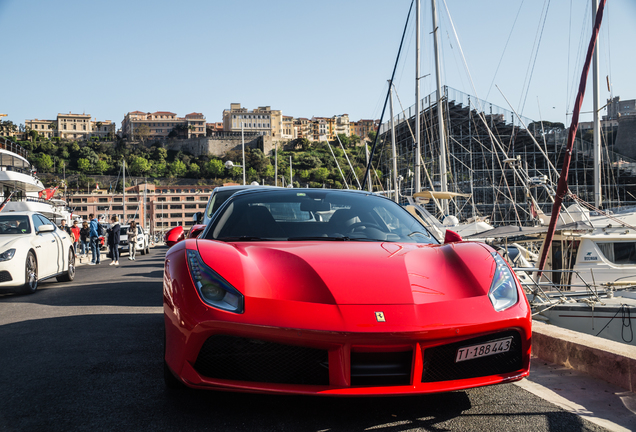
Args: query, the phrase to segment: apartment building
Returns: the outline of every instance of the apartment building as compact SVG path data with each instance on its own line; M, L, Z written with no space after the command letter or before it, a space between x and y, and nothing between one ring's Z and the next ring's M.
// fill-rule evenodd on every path
M230 103L230 109L223 110L223 123L224 131L229 132L239 132L242 130L245 132L254 132L272 136L274 138L282 138L282 112L279 110L272 110L270 106L259 107L253 110L241 107L241 103Z
M67 199L69 205L73 210L74 216L87 220L89 214L110 219L111 215L117 215L124 224L133 219L139 222L145 217L144 228L149 228L151 233L163 234L167 230L178 225L186 227L192 227L194 213L204 211L212 191L217 186L211 185L202 186L198 185L158 186L153 184L143 184L126 188L125 203L123 193L113 194L103 189L95 189L89 192L80 192L72 193ZM143 206L144 198L145 192L145 215ZM124 220L124 206L127 214Z
M25 126L27 130L34 130L46 138L58 137L63 139L82 140L86 140L95 136L101 138L110 137L114 137L116 131L116 127L115 123L109 120L102 121L92 120L90 114L58 114L56 120L46 120L34 119L25 121Z
M294 124L294 118L291 116L282 116L282 127L281 138L283 139L292 140L297 138L298 134L296 128Z
M370 131L378 131L378 126L379 120L374 120L362 119L356 122L350 122L350 128L351 134L355 134L363 139L367 138Z
M126 114L122 122L121 130L123 135L132 139L137 139L138 135L137 132L142 125L147 127L148 134L147 139L152 140L163 139L167 139L173 130L178 131L181 137L186 138L197 138L206 136L206 123L205 116L201 113L192 113L188 114L184 117L178 117L176 113L165 111L159 111L152 113L147 113L139 111L134 111Z
M627 115L636 115L636 100L621 100L619 95L615 97L607 100L607 115L603 117L603 120L618 120L619 117Z
M35 130L41 136L48 138L52 138L56 136L57 124L57 120L44 120L35 119L31 120L25 120L25 126L27 130Z

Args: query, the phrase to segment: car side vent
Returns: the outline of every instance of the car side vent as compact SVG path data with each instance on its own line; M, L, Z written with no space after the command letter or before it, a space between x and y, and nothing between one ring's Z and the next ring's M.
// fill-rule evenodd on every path
M328 352L324 350L276 343L262 340L237 337L225 335L216 335L207 339L200 351L194 367L198 373L209 378L256 382L286 384L321 385L329 385Z

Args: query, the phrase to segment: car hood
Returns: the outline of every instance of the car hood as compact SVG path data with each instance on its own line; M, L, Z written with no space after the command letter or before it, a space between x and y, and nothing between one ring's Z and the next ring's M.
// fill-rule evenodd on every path
M489 249L484 244L467 242L444 245L428 245L379 242L251 242L224 243L213 241L199 240L198 247L204 262L247 296L343 305L364 304L419 304L448 301L488 294L496 265Z
M0 236L0 254L8 249L17 247L17 245L23 241L29 239L30 235L26 234L21 234L17 235L4 235Z

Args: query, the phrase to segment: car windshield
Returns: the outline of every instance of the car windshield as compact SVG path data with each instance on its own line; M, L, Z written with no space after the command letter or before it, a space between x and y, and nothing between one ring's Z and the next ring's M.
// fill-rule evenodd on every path
M9 215L2 215L0 218L0 235L8 235L23 234L27 234L31 232L30 224L28 216L24 215L15 215L17 216Z
M207 212L207 217L210 218L221 206L227 199L235 193L244 189L238 188L232 188L232 189L220 191L213 194L212 199L208 207Z
M433 236L418 221L399 205L385 198L353 192L321 190L296 190L264 191L234 195L215 216L214 220L206 232L205 238L224 241L260 241L275 240L298 241L308 240L327 241L381 241L419 243L437 243Z

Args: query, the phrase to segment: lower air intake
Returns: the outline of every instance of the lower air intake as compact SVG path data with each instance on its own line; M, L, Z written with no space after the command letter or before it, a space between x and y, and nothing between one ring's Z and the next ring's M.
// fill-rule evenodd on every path
M436 382L480 377L513 372L522 368L522 347L520 334L515 331L508 331L467 340L456 343L426 349L424 353L424 366L422 382ZM457 352L460 348L489 342L508 337L513 337L509 351L497 354L456 362Z
M276 343L267 341L223 335L216 335L207 339L200 351L194 367L198 373L209 378L268 383L285 384L321 385L329 385L328 352L324 350Z
M411 382L411 374L413 353L412 350L404 352L351 352L351 380L352 386L386 386L409 385Z

